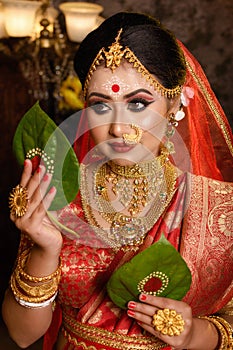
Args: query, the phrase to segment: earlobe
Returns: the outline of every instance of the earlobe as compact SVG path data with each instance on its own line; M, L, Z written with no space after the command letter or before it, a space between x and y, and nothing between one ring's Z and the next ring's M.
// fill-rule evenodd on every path
M181 100L179 95L178 97L168 100L168 110L166 116L166 117L168 120L171 114L177 115L176 114L180 109L182 105Z

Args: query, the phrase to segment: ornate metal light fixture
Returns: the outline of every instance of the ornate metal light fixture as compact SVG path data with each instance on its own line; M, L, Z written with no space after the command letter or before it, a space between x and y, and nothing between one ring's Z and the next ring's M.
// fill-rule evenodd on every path
M73 2L61 3L58 9L55 8L50 0L42 0L38 1L30 0L0 0L0 52L17 60L22 73L30 85L30 92L36 100L47 100L52 97L57 101L61 98L60 91L62 82L69 77L74 75L73 70L73 56L81 40L103 20L99 15L103 10L103 6L86 2Z

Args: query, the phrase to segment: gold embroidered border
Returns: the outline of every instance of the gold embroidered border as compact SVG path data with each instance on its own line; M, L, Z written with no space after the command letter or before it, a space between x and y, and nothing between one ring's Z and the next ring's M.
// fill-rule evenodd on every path
M204 95L209 106L212 111L213 112L222 132L227 145L228 145L229 150L233 157L233 147L229 133L223 120L209 93L205 87L203 82L196 74L191 66L189 62L186 61L186 64L188 68L194 79L198 85Z
M66 338L77 346L82 345L84 349L96 350L95 345L88 346L85 344L85 340L113 348L122 350L126 349L149 350L157 350L165 348L168 345L159 339L154 337L134 336L128 336L113 332L108 331L103 329L83 324L73 319L66 314L63 314L63 333ZM79 341L78 338L82 338L82 341Z

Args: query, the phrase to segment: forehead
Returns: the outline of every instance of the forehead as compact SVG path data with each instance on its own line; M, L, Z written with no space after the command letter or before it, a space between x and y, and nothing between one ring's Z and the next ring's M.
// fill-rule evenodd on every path
M131 64L124 60L113 72L110 68L107 68L103 65L99 66L93 74L89 84L88 90L89 92L94 91L102 92L109 95L118 96L129 92L137 89L140 87L149 90L152 94L156 94L156 91L154 89L146 80Z

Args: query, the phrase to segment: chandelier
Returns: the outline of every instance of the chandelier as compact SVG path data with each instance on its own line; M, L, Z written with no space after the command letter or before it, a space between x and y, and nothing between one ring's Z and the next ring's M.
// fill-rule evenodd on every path
M57 102L60 107L77 109L80 102L77 95L81 90L81 86L73 70L73 58L79 44L87 34L101 23L103 19L100 15L103 10L102 6L93 3L85 2L66 2L62 3L56 8L53 6L52 1L46 0L37 1L31 0L0 0L0 52L17 60L20 69L24 77L29 83L29 93L37 100L48 100L52 98ZM64 94L61 93L62 88L71 88L70 97L73 92L73 107L71 99L67 107L64 101Z

